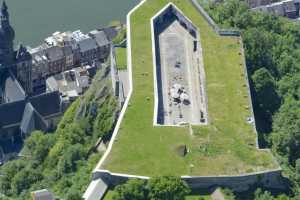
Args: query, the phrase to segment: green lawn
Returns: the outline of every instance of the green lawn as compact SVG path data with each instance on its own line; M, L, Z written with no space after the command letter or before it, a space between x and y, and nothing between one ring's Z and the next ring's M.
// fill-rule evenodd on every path
M234 175L246 172L254 172L269 169L274 169L278 167L271 154L267 152L257 150L255 146L256 136L252 126L246 123L246 118L252 114L249 109L248 94L244 70L242 64L244 59L241 55L241 46L239 38L233 37L221 37L214 32L204 19L187 0L149 0L131 15L132 49L133 75L133 93L128 107L120 128L119 133L112 149L102 168L115 172L150 176L163 175L218 175L229 174ZM193 127L194 135L189 134L188 128L164 127L153 127L153 118L154 96L151 32L150 19L169 1L174 2L193 22L199 28L203 52L206 75L206 84L208 99L208 110L210 121L209 126ZM191 151L184 158L176 154L176 148L184 143Z
M119 48L115 48L116 56L116 61L117 67L120 71L121 70L127 69L127 55L126 50L127 52L126 48L117 47Z
M102 200L112 200L112 199L114 192L113 190L109 190L105 195L104 199Z
M118 34L113 40L113 44L120 44L126 37L126 28L123 28L122 26L122 28Z

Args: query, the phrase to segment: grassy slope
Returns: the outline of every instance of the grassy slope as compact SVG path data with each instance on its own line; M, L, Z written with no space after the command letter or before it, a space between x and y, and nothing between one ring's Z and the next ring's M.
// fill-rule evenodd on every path
M243 72L243 58L239 55L240 45L237 38L225 37L218 36L187 0L172 0L193 22L199 28L206 72L209 114L211 122L209 126L203 127L193 127L195 136L189 135L187 128L157 127L152 126L154 101L153 88L153 73L150 24L150 18L171 0L149 0L133 14L131 19L132 37L133 84L133 93L119 132L117 140L103 168L116 172L151 176L164 174L181 175L205 175L238 174L242 172L250 172L268 169L277 167L269 153L256 150L255 145L256 136L251 126L244 122L251 112L246 108L248 104L246 82ZM184 158L177 155L174 149L181 144L186 144L192 151ZM194 168L189 167L193 164Z
M127 52L126 48L124 48L118 47L120 48L115 48L116 56L116 60L117 68L120 70L127 69L127 57L126 50Z

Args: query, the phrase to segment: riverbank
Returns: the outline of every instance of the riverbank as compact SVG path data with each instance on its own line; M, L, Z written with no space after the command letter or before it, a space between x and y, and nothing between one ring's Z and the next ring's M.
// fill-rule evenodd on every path
M16 39L15 44L23 43L24 45L35 46L42 42L43 39L58 30L63 31L80 29L85 32L89 30L106 26L112 21L115 20L125 22L125 17L129 10L135 6L140 0L90 0L86 1L74 0L63 1L55 0L49 1L29 0L25 1L13 0L9 0L9 2L11 13L11 20L16 32Z

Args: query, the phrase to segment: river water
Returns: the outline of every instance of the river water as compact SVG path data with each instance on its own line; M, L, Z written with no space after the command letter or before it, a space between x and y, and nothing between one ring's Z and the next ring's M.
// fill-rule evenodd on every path
M108 25L112 20L119 20L125 23L126 15L131 8L139 2L139 0L6 0L9 10L11 18L11 23L16 32L16 37L15 44L22 43L27 46L28 45L33 47L41 43L44 38L56 31L65 31L69 30L73 31L79 29L86 32L90 30Z

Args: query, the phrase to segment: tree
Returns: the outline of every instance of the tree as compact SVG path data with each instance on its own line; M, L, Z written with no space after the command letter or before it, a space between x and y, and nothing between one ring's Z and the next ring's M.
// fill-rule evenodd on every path
M71 172L75 171L77 167L77 162L82 159L84 158L85 152L83 147L81 144L77 144L75 145L71 145L67 147L63 154L60 158L57 166L58 168L58 174L61 175Z
M36 131L32 133L30 137L26 139L25 144L25 150L26 148L28 152L31 157L35 160L39 162L41 162L45 159L48 154L48 153L54 142L53 137L53 135L45 134L43 132L39 131ZM24 155L27 156L29 155Z
M285 98L290 97L294 98L295 100L299 100L300 98L300 74L295 73L294 75L288 75L283 78L279 81L278 88L279 86L279 92L281 96Z
M273 37L275 37L267 31L256 29L258 28L251 28L249 29L243 33L243 39L246 52L246 59L249 71L252 73L256 70L263 66L269 69L275 69L273 68L272 68L274 61L272 55L272 48L275 42Z
M147 185L147 186L149 190L149 194L148 199L155 200L184 200L186 195L190 193L190 190L186 183L182 181L179 177L167 176L161 176L163 177L159 177L151 179L150 179Z
M299 70L298 60L295 59L293 54L291 55L287 52L283 52L280 56L278 63L278 72L281 77L282 77L288 74L294 74L300 71Z
M26 164L23 160L18 160L16 161L11 161L7 163L3 166L1 167L0 176L0 185L1 193L5 194L6 195L10 195L12 192L12 188L11 184L12 180L16 174L24 168Z
M20 171L13 177L11 185L12 187L12 191L16 194L18 195L23 191L30 188L32 184L33 184L43 179L42 173L35 169L24 169Z
M263 110L267 119L271 118L273 113L277 110L280 105L280 98L276 90L275 80L274 79L270 72L265 68L261 68L255 71L255 73L251 76L253 82L255 93L254 92L255 100L255 101L259 108Z
M69 190L66 196L66 200L82 200L82 193L81 195L80 191L74 190Z
M132 179L126 182L128 183L121 185L120 185L115 188L115 192L113 196L113 200L145 200L146 198L146 182L143 180L136 179Z
M255 200L275 200L273 196L272 196L270 192L266 191L263 192L260 188L256 190L255 195Z
M288 163L292 164L294 166L295 162L300 156L300 101L296 101L295 99L291 98L286 98L284 103L281 107L278 113L274 116L273 121L273 128L272 139L273 149L280 155L287 159Z
M233 191L228 188L222 188L222 190L221 190L224 195L225 195L226 199L227 200L235 200L235 196L233 192L231 192Z

